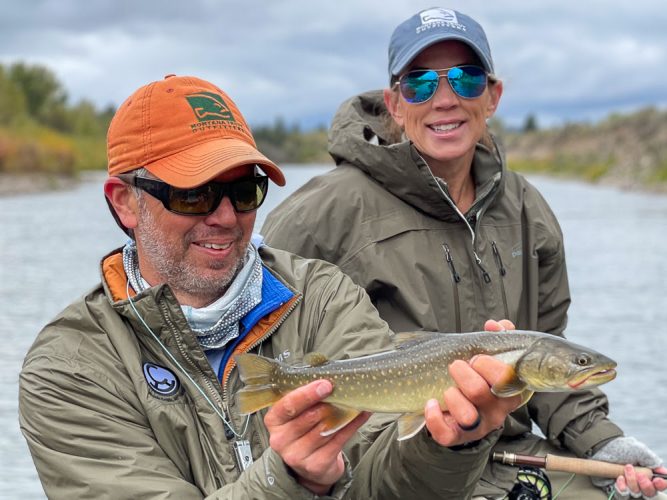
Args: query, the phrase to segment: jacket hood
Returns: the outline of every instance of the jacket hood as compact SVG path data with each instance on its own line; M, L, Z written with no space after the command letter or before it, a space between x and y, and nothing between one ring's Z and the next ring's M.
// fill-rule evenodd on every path
M392 143L390 139L389 117L384 103L382 89L364 93L347 100L338 109L330 129L328 150L337 165L352 164L371 177L388 191L419 210L439 219L455 219L459 217L452 205L443 195L442 190L449 195L446 183L435 178L424 159L409 140ZM476 200L470 211L475 212L502 189L505 169L503 153L494 138L494 152L481 144L477 144L472 170L476 186Z

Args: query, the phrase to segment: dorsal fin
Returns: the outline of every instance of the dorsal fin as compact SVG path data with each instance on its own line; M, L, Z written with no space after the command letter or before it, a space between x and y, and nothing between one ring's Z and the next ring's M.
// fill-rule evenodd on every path
M305 355L303 361L309 366L315 367L316 366L320 366L329 362L329 360L327 356L321 353L317 352L313 352Z
M436 332L416 331L414 332L406 332L396 333L393 338L394 345L396 349L401 349L423 342L434 339L436 335L442 335L442 332Z

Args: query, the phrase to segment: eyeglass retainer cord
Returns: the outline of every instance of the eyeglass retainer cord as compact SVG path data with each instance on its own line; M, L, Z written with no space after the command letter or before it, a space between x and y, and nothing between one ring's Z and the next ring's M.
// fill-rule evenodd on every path
M247 414L243 428L240 434L236 432L231 422L227 420L223 412L220 411L200 386L184 368L171 352L167 348L145 321L136 308L129 292L129 279L126 286L126 291L129 303L134 313L143 326L147 330L162 349L183 374L194 386L207 402L213 410L221 419L225 425L238 439L242 439L245 435L249 426L250 415Z

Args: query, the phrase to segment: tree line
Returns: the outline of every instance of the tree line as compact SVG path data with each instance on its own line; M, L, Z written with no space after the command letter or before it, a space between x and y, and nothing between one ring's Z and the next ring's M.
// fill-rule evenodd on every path
M69 102L67 91L51 70L44 66L19 62L0 66L0 173L46 173L76 175L80 170L106 169L106 131L115 111L113 105L99 110L91 101L82 100L74 104ZM546 129L539 127L535 115L528 115L522 126L510 129L495 117L488 124L505 145L510 168L520 171L572 176L597 181L608 179L616 184L632 186L640 185L667 186L667 147L664 140L667 132L667 112L652 107L626 115L614 115L596 124L572 124ZM331 163L327 150L327 131L324 125L311 130L302 130L298 124L288 124L279 116L273 124L252 126L254 136L260 150L278 164L301 163Z
M107 127L115 111L112 105L100 111L90 101L82 100L75 104L70 104L65 88L50 69L41 65L31 65L21 62L8 65L0 65L0 172L20 173L41 172L72 174L82 169L103 168L106 164L104 143Z
M19 62L8 65L0 65L0 173L11 173L18 174L40 172L73 175L82 170L106 169L106 132L116 109L112 105L100 110L90 101L84 99L74 104L69 102L67 91L51 69L42 65ZM281 118L277 118L273 124L252 127L258 147L269 157L279 163L309 163L330 161L326 147L326 128L322 126L310 131L302 131L298 125L289 125Z

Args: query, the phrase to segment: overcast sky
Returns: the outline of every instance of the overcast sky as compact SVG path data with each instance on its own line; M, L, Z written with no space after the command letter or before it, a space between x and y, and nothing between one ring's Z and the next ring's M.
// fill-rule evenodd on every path
M663 0L496 0L451 0L444 4L418 0L186 0L0 0L0 63L23 61L50 66L64 85L72 103L85 98L99 106L118 105L138 87L170 73L198 75L217 84L231 95L251 124L270 124L279 116L303 126L327 125L341 101L359 92L384 86L387 82L387 43L395 26L420 9L438 5L459 10L478 20L487 31L498 76L504 80L505 90L498 114L507 124L520 125L531 112L541 125L600 119L612 112L625 112L649 105L667 106L667 2Z

